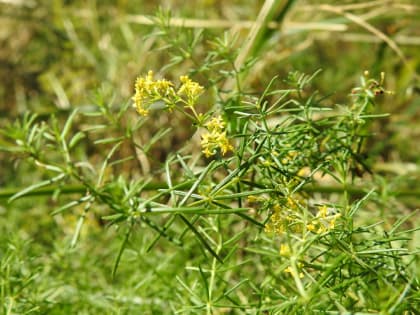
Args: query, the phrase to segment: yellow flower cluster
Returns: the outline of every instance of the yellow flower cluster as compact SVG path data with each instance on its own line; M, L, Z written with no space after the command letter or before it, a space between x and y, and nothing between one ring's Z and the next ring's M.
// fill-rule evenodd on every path
M207 132L202 135L201 143L202 151L206 157L209 157L216 154L219 149L223 156L229 151L233 150L233 146L230 144L228 139L226 135L226 130L224 132L225 124L220 116L216 116L218 117L214 117L208 122L205 125Z
M149 71L145 77L140 77L136 79L135 86L135 93L132 99L134 101L134 105L138 113L143 116L147 116L149 111L148 109L150 105L157 101L162 100L166 103L172 103L176 95L173 86L172 82L164 79L160 80L153 80L153 71Z
M318 212L315 219L310 223L306 226L308 231L314 232L318 234L321 234L326 232L335 228L336 220L342 215L339 213L333 214L329 214L328 207L325 205L323 205L318 208Z
M185 114L196 122L198 126L203 126L204 115L196 112L195 106L204 89L199 83L193 81L187 76L180 76L181 86L177 89L174 88L174 84L170 81L163 79L155 81L153 72L149 71L146 76L137 78L135 84L135 93L132 99L134 102L134 106L139 114L143 116L147 116L151 105L159 101L163 102L167 109L171 110L178 104L183 104L184 107L189 109L192 113L191 115L181 108ZM201 142L202 152L208 157L214 155L219 151L224 155L233 148L226 135L225 124L221 117L217 116L210 119L204 126L208 131L201 136Z
M311 219L303 219L302 210L306 206L305 202L296 198L288 197L284 205L280 205L276 204L273 208L273 212L268 223L266 225L264 230L268 233L282 234L288 232L298 233L306 230L314 233L321 234L329 231L335 228L336 222L341 215L340 213L333 214L329 213L328 207L325 204L319 207L316 216ZM286 248L281 246L280 250L281 254L286 252ZM304 229L305 225L307 229Z
M194 107L199 97L205 89L197 83L193 81L187 76L181 76L180 78L181 85L178 90L175 90L173 82L163 79L155 81L153 71L149 71L146 76L137 78L135 84L135 93L132 99L134 101L134 105L138 113L143 116L147 116L149 112L149 106L158 101L163 101L169 111L178 103L183 103L185 107L192 109L195 116L197 116L194 110Z
M286 154L288 155L282 159L281 162L283 164L287 164L298 156L298 152L296 151L290 151Z
M273 206L273 212L270 218L270 220L265 226L265 232L270 233L282 234L288 231L293 232L302 232L302 221L300 213L302 212L299 210L305 206L305 202L298 196L294 197L296 198L288 197L286 200L285 204L281 205L277 204Z
M187 76L182 76L181 75L180 80L182 84L177 93L180 97L181 96L185 95L187 97L186 104L187 107L193 107L195 104L198 98L203 92L204 88L198 84L199 83L193 81Z

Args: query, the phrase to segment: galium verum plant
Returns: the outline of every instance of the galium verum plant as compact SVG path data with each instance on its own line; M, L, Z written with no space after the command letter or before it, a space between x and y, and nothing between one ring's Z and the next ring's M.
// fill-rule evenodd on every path
M3 133L10 141L7 150L45 170L46 179L30 186L13 196L13 200L52 185L56 197L64 193L66 185L77 184L82 197L72 200L53 211L56 216L72 209L80 215L71 245L77 244L87 213L94 210L93 205L107 205L107 212L96 214L122 231L123 241L115 258L114 275L132 234L138 229L148 228L157 234L148 247L149 251L162 237L179 246L189 241L185 235L192 235L204 254L212 257L210 275L202 272L202 287L217 291L217 287L208 285L209 279L214 282L216 272L223 274L228 268L217 267L237 264L233 258L239 247L240 234L231 226L239 226L258 240L260 246L276 248L270 255L271 263L277 266L273 273L271 298L262 303L278 312L294 314L305 307L339 310L387 309L411 309L410 299L403 303L395 296L405 288L418 285L404 273L414 262L405 260L406 248L393 246L394 238L406 232L399 230L404 220L399 221L386 233L374 226L366 226L358 222L358 214L363 211L363 207L375 193L374 189L359 200L352 196L349 188L357 182L357 178L372 171L365 159L370 122L385 115L375 113L375 99L386 91L383 86L384 75L378 80L370 78L368 71L361 77L361 86L352 90L349 105L330 106L324 97L309 89L315 76L292 72L285 81L287 88L275 89L278 79L274 78L260 97L238 93L217 100L220 106L208 106L208 112L198 112L197 106L206 89L188 76L181 76L178 84L165 79L155 79L153 71L136 79L132 101L115 108L99 97L96 103L98 110L74 110L62 128L55 117L43 122L29 113L20 121L10 125ZM139 153L148 156L153 145L166 135L166 131L160 132L147 143L140 144L137 136L149 121L151 111L179 111L200 131L200 149L186 155L182 149L169 153L162 167L145 176L114 173L116 168L134 160L141 167ZM91 146L105 146L108 150L98 167L80 158L80 147ZM213 312L218 306L208 291L195 308ZM333 198L322 193L320 188L327 179L337 185L339 194ZM88 118L91 126L78 131L74 124ZM355 279L367 279L370 287L357 288ZM118 136L105 137L109 125ZM125 146L129 154L123 157L119 149ZM232 297L222 294L219 299L232 301ZM224 291L232 293L239 288L235 286ZM376 295L386 287L388 294ZM250 295L247 303L256 303ZM134 117L131 104L139 115ZM265 252L253 250L263 257ZM182 301L184 306L193 301Z

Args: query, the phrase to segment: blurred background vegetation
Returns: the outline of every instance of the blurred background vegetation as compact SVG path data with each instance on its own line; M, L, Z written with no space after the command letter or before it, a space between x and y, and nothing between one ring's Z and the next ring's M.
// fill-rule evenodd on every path
M105 101L118 108L127 103L132 95L135 78L151 69L169 79L188 73L206 87L212 78L199 66L212 58L207 53L215 48L214 41L226 39L225 52L217 45L219 56L238 53L264 1L198 0L187 4L183 1L128 1L0 0L0 128L4 128L26 112L37 112L41 118L53 114L62 122L75 107L88 108L94 106L99 91ZM314 87L330 97L327 102L345 104L349 101L348 95L365 69L376 75L386 72L386 88L395 93L381 101L377 113L390 113L390 117L378 121L374 127L375 136L370 151L375 157L374 167L388 188L417 191L420 178L419 164L420 114L420 9L418 1L332 1L302 1L291 1L285 16L271 24L254 55L253 63L243 83L248 94L261 94L274 75L284 79L289 71L297 70L307 73L322 69ZM64 311L83 314L129 314L140 309L151 314L168 314L161 309L173 309L174 285L166 282L170 274L182 275L184 279L194 278L184 267L184 259L194 251L190 248L176 248L172 245L156 247L152 255L144 255L142 244L147 241L138 235L133 237L134 248L125 255L116 279L112 280L109 273L121 240L113 229L105 229L95 217L90 220L80 246L70 250L68 246L78 214L51 217L50 213L57 205L57 200L45 197L33 197L9 203L0 196L0 254L2 261L0 273L13 281L2 285L2 295L17 296L14 304L21 313L60 314ZM5 189L24 187L44 178L31 167L0 151L0 188ZM152 154L161 163L170 151L191 136L190 127L180 128L179 116L166 114L155 118L160 123L175 127ZM402 201L383 198L381 208L391 214L408 213L419 206L418 195ZM93 163L108 152L87 146L78 154ZM124 176L138 176L135 165L127 163L117 171ZM140 137L148 140L158 129L152 125L143 128ZM221 64L218 71L223 72L225 64ZM210 96L202 102L213 102Z

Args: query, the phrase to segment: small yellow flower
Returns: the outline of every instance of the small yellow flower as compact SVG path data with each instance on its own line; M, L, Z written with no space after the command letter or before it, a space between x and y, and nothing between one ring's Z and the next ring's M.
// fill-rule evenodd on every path
M339 213L337 213L337 215L336 213L330 221L329 224L329 229L334 229L335 227L336 220L342 215Z
M316 226L314 224L310 223L309 225L308 223L306 227L308 231L314 232L316 230Z
M298 152L296 151L289 151L288 154L289 157L294 158L298 156Z
M274 233L281 234L286 231L285 230L287 224L283 218L282 209L277 203L273 208L273 213L270 218L270 220L265 226L265 231L268 233Z
M322 224L321 224L316 232L317 234L321 234L327 232L327 228Z
M285 244L281 244L280 247L280 255L283 256L289 256L291 252L290 249L289 245Z
M293 196L289 196L286 200L285 204L283 205L276 204L273 208L269 223L267 222L265 231L274 232L281 234L287 231L295 233L299 233L303 231L304 225L300 212L300 208L304 206L304 201L302 201L298 195Z
M257 195L250 195L248 196L247 197L247 202L251 204L258 204L263 202L267 199L263 196Z
M135 84L135 93L132 99L134 102L134 106L139 114L143 116L147 116L149 112L148 107L153 103L159 100L164 100L167 105L172 102L175 96L172 83L164 79L155 81L153 71L149 71L145 77L137 77Z
M289 265L285 270L284 268L284 272L288 273L292 273L292 269Z
M339 213L333 215L328 213L328 209L326 205L324 205L319 207L319 210L316 217L312 223L306 225L307 229L308 230L315 233L320 234L327 232L335 228L336 220L342 215Z
M220 150L223 156L224 155L229 151L233 150L233 146L230 144L228 138L227 140L226 132L218 132L212 131L214 132L209 132L202 135L201 146L202 148L202 152L206 155L204 156L209 157L216 154L218 149L220 149Z
M296 209L298 208L297 204L295 200L289 196L288 198L287 196L287 206L291 209Z
M205 124L205 127L210 131L220 131L224 130L225 126L225 123L221 117L222 116L219 116L211 118L211 120Z
M259 198L258 200L258 196L250 195L251 196L247 196L247 201L250 203L254 203L258 202Z
M198 84L198 83L193 81L187 76L182 76L181 75L180 80L182 84L177 93L177 94L181 96L183 95L187 96L187 102L186 106L190 106L191 107L195 105L197 99L202 93L204 89L203 87Z
M297 173L297 174L299 177L303 177L306 176L307 172L308 174L308 169L304 167L305 168L301 168Z
M158 80L154 83L153 87L155 94L163 97L171 96L169 95L173 94L173 90L172 86L173 86L172 82L168 81L169 80L161 79L163 80Z
M263 166L266 167L270 167L274 165L276 165L269 159L265 160L263 160L262 163Z
M328 209L326 205L323 205L318 208L318 210L317 217L326 218L328 214Z
M216 154L219 149L223 156L229 151L233 150L233 146L230 144L228 139L224 130L225 124L221 117L217 116L210 119L204 126L207 128L208 132L203 134L201 137L201 143L202 151L206 157L209 157Z
M285 270L284 268L284 272L289 273L293 275L294 271L293 270L289 265ZM299 272L298 276L300 277L298 278L303 278L304 276L305 275L301 272ZM300 268L304 265L303 264L299 262L297 265L298 268Z

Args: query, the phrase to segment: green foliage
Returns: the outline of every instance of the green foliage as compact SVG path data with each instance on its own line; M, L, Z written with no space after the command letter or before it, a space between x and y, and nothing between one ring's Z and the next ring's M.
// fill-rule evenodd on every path
M135 16L128 2L113 4L90 2L80 11L78 7L55 1L53 6L33 4L32 11L22 4L14 14L8 3L1 18L21 14L35 19L35 26L23 23L33 38L13 68L17 79L22 71L37 77L29 86L16 79L16 105L0 122L0 156L3 166L0 195L0 230L0 293L1 314L417 314L420 305L418 259L418 157L410 151L416 141L405 139L415 131L403 131L401 123L415 127L415 92L417 56L408 61L411 51L394 44L402 38L380 31L380 23L387 23L390 13L377 14L381 4L362 3L332 6L293 1L266 3L255 18L251 4L240 6L255 21L248 35L179 24L174 16L181 12L160 10L153 17ZM346 28L344 35L351 35L352 23L363 27L385 43L363 65L373 69L362 74L359 85L353 89L354 75L364 71L350 61L354 57L363 60L366 47L352 43L360 51L350 57L332 52L334 43L312 44L309 57L300 53L303 36L315 36L320 29ZM291 48L288 66L269 53L279 39ZM289 29L287 18L325 23ZM207 19L218 12L210 4L194 4L208 11ZM389 92L382 69L388 70L393 92ZM198 17L192 6L181 13L185 17ZM394 14L410 21L398 5ZM330 55L340 66L336 69L326 60ZM379 19L373 28L368 13ZM270 26L270 22L283 24L285 30ZM368 26L359 20L367 15ZM3 93L4 101L13 98ZM413 29L409 22L404 31ZM141 28L132 21L144 23ZM29 62L34 68L24 69ZM321 49L329 54L315 53Z

